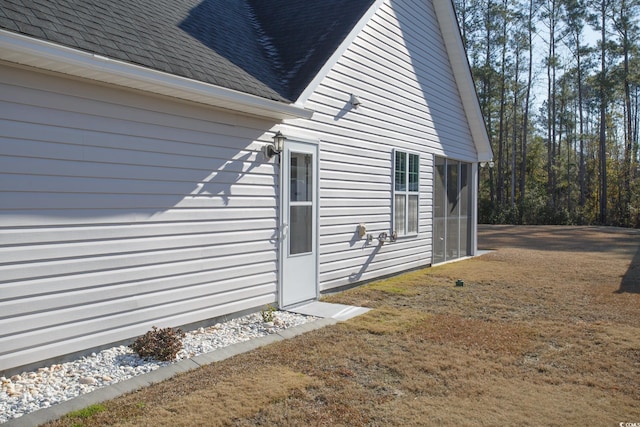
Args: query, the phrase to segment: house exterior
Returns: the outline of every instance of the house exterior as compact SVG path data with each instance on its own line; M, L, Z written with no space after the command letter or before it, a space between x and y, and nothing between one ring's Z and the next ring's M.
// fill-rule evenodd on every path
M36 1L0 0L0 373L133 338L154 327L180 326L258 309L273 302L284 308L317 298L322 292L476 253L477 163L491 160L492 155L450 0L269 0L177 0L167 3L148 0L62 0ZM271 157L264 155L277 132L287 137L282 152Z

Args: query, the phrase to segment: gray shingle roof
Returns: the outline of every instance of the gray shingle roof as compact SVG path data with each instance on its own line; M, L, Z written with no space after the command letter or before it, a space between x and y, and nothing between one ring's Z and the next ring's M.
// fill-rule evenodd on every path
M295 100L305 88L374 0L69 0L0 0L0 28L112 58L282 102Z

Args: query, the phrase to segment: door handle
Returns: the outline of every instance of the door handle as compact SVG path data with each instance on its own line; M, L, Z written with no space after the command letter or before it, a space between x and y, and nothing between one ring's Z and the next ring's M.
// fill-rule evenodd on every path
M287 237L288 233L289 227L287 223L283 223L282 226L282 237L283 239Z

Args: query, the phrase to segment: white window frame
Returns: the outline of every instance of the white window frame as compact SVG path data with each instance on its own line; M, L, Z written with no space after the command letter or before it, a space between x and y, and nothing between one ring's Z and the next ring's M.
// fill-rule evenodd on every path
M407 150L394 149L392 156L393 167L392 184L392 228L398 237L413 237L418 236L419 232L420 195L421 173L420 162L421 158L419 153ZM399 153L405 154L405 175L404 190L398 190L396 183L396 158ZM404 196L404 229L399 229L396 217L396 196ZM411 163L410 160L411 156L417 156L417 174L418 178L416 190L411 190L409 185L410 167ZM410 214L409 210L410 202L410 196L417 196L417 203L415 215L415 231L407 232L409 223Z

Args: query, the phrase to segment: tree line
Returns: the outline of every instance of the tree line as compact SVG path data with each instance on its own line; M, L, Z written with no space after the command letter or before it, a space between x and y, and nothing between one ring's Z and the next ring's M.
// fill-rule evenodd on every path
M542 224L605 224L640 228L639 108L640 104L640 0L454 0L460 27L494 154L494 161L480 168L479 221L493 223Z

